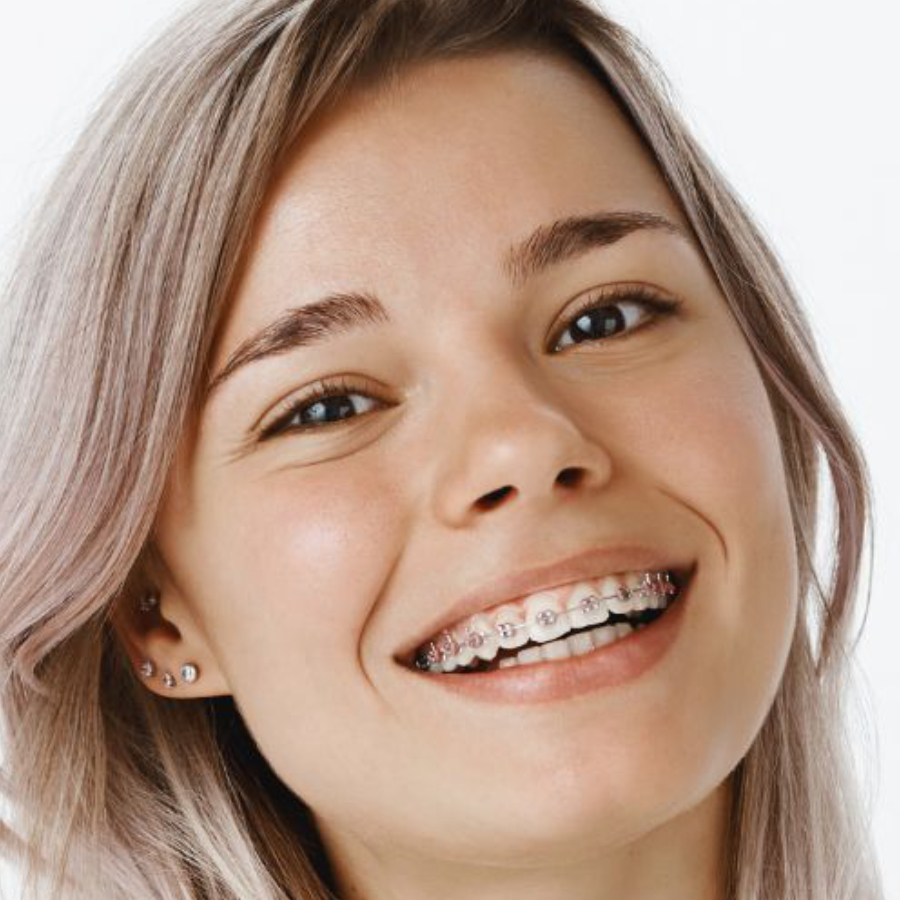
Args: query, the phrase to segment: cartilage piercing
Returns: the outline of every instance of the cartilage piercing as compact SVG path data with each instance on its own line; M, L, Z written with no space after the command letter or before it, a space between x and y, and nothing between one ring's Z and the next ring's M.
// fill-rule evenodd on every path
M138 610L143 613L151 612L158 605L159 599L159 595L153 590L149 591L140 598L138 602Z
M566 613L580 610L587 614L598 612L602 601L615 599L624 602L638 596L645 597L655 594L667 596L677 593L678 589L672 581L669 572L647 572L641 583L633 588L620 586L614 594L602 597L592 594L582 598L576 606L566 608ZM421 669L445 662L460 652L463 645L446 629L439 637L436 644L433 640L415 661L416 666ZM493 632L468 631L465 644L474 650L483 646L485 640L493 636L508 639L514 637L516 632L528 627L528 623L501 622L494 625ZM557 622L559 614L555 610L549 609L539 611L535 617L537 623L548 628Z

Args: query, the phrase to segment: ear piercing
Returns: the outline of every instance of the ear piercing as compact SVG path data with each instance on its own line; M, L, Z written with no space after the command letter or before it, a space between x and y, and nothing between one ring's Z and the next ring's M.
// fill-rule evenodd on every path
M155 608L158 606L159 598L158 594L152 591L150 591L143 595L138 602L138 608L140 612L145 613L151 612Z
M183 683L187 684L191 684L197 681L199 677L199 667L194 663L186 663L180 667L181 678ZM139 668L140 674L146 679L152 678L156 672L156 667L152 660L146 659L141 662ZM163 685L169 688L174 688L179 684L174 676L170 671L165 671L161 677Z
M192 663L183 664L180 669L181 679L186 683L192 683L196 681L199 676L199 671L197 666Z
M151 590L142 596L138 602L138 608L140 612L145 613L152 612L159 604L159 594ZM183 683L191 684L197 681L199 677L199 666L191 661L180 666L180 675ZM144 659L139 666L139 671L142 677L149 679L156 675L157 667L151 659ZM169 688L175 688L178 683L174 675L166 670L161 677L163 685Z
M155 674L156 668L154 663L150 659L146 659L140 664L139 671L144 678L150 678Z

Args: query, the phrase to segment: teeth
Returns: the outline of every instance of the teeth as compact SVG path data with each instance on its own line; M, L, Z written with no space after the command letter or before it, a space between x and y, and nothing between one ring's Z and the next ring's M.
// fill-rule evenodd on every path
M595 591L594 586L587 582L581 582L575 586L568 602L570 623L573 629L602 624L609 616L609 612L606 602Z
M468 665L475 657L475 651L466 641L465 634L457 636L454 632L454 636L459 644L460 648L454 656L456 663L460 666Z
M419 651L417 666L438 672L450 672L479 660L489 662L495 658L500 649L516 649L531 641L542 646L528 648L510 659L520 660L524 652L526 663L541 660L541 650L552 643L563 644L570 655L581 655L594 647L601 646L634 629L626 624L603 627L559 641L570 630L602 625L612 613L627 615L649 609L664 609L678 589L659 573L634 573L608 576L593 582L583 581L569 588L544 591L526 598L524 604L509 603L490 615L481 612L450 631L443 632ZM561 648L554 648L550 653L561 654ZM504 659L500 665L506 667L511 664Z
M630 610L628 610L637 612L645 610L649 604L649 598L638 593L634 598L629 600Z
M602 627L589 632L594 648L600 648L609 644L617 639L616 625L609 627Z
M605 627L601 626L591 631L571 636L563 640L558 640L536 647L530 647L519 652L516 657L503 658L498 665L499 669L582 655L615 642L632 633L635 629L623 622L615 626Z
M572 656L584 655L594 649L590 634L587 632L583 632L576 635L571 635L565 639L569 647Z
M571 653L567 641L563 639L541 645L541 657L546 660L564 659L570 657Z
M600 586L601 595L607 597L607 604L610 611L619 614L624 614L634 609L634 600L629 599L627 586L623 584L621 579L611 577L603 579Z
M528 597L525 602L527 632L531 640L540 643L546 643L567 633L571 628L568 615L563 606L558 592L542 592Z
M498 654L498 638L491 621L486 615L480 614L471 619L469 631L467 637L468 647L474 651L474 655L483 660L490 661Z
M507 649L514 649L527 643L529 639L528 629L524 627L525 621L521 608L512 604L500 608L495 619L498 635L498 643L500 648Z

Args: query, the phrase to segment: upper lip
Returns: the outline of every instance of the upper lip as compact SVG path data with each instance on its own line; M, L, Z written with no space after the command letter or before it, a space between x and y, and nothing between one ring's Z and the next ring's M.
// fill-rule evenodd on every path
M692 572L693 563L671 552L636 544L623 544L589 549L549 564L505 575L488 582L472 592L461 597L444 610L438 619L426 629L416 641L408 645L396 657L409 665L416 650L443 630L451 627L475 614L508 602L513 602L538 591L556 587L581 580L600 578L611 574L635 571L672 571L676 577L686 580Z

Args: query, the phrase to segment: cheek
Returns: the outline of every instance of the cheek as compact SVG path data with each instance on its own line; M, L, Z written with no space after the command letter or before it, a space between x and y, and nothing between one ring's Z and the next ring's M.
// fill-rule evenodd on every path
M744 346L709 350L677 365L656 382L660 386L653 391L654 413L645 419L653 439L638 442L645 448L657 473L664 472L663 480L667 490L706 520L706 524L717 532L723 554L728 554L729 531L747 535L767 522L770 515L781 516L786 510L787 493L778 437L766 392L749 351Z
M286 603L285 612L294 608L302 595L315 621L335 627L347 622L354 608L363 608L368 602L367 590L376 582L392 542L384 539L393 531L394 512L382 485L384 480L343 466L343 471L326 471L321 465L322 475L302 470L277 474L251 498L254 536L248 541L248 565L257 570L263 560L268 560L268 574L273 580L272 603Z
M359 471L340 463L268 473L261 479L233 479L216 493L222 500L208 507L221 524L208 528L215 554L222 560L216 571L220 584L208 618L211 632L235 693L261 694L259 679L279 679L279 691L313 692L324 686L323 672L335 669L335 661L356 659L356 647L373 603L404 543L402 508L391 494L388 472Z
M691 747L706 732L705 744L718 757L713 770L726 769L743 755L761 726L780 683L793 634L797 605L797 576L792 517L778 434L766 391L748 348L741 340L710 342L707 350L674 367L654 396L653 416L659 421L651 442L644 440L637 457L657 486L695 517L696 533L703 535L700 576L689 617L694 665L685 667L684 696L692 698L683 720L685 740L673 746Z
M358 653L367 620L405 542L404 508L392 492L389 472L369 466L363 470L339 463L272 472L259 479L231 478L208 495L219 499L206 507L216 519L205 516L205 541L219 553L222 564L217 568L218 597L204 592L208 624L218 661L225 671L237 707L266 760L294 791L316 799L342 793L347 770L354 770L355 728L365 734L379 727L370 695L360 688ZM213 524L217 521L231 523L225 528Z

